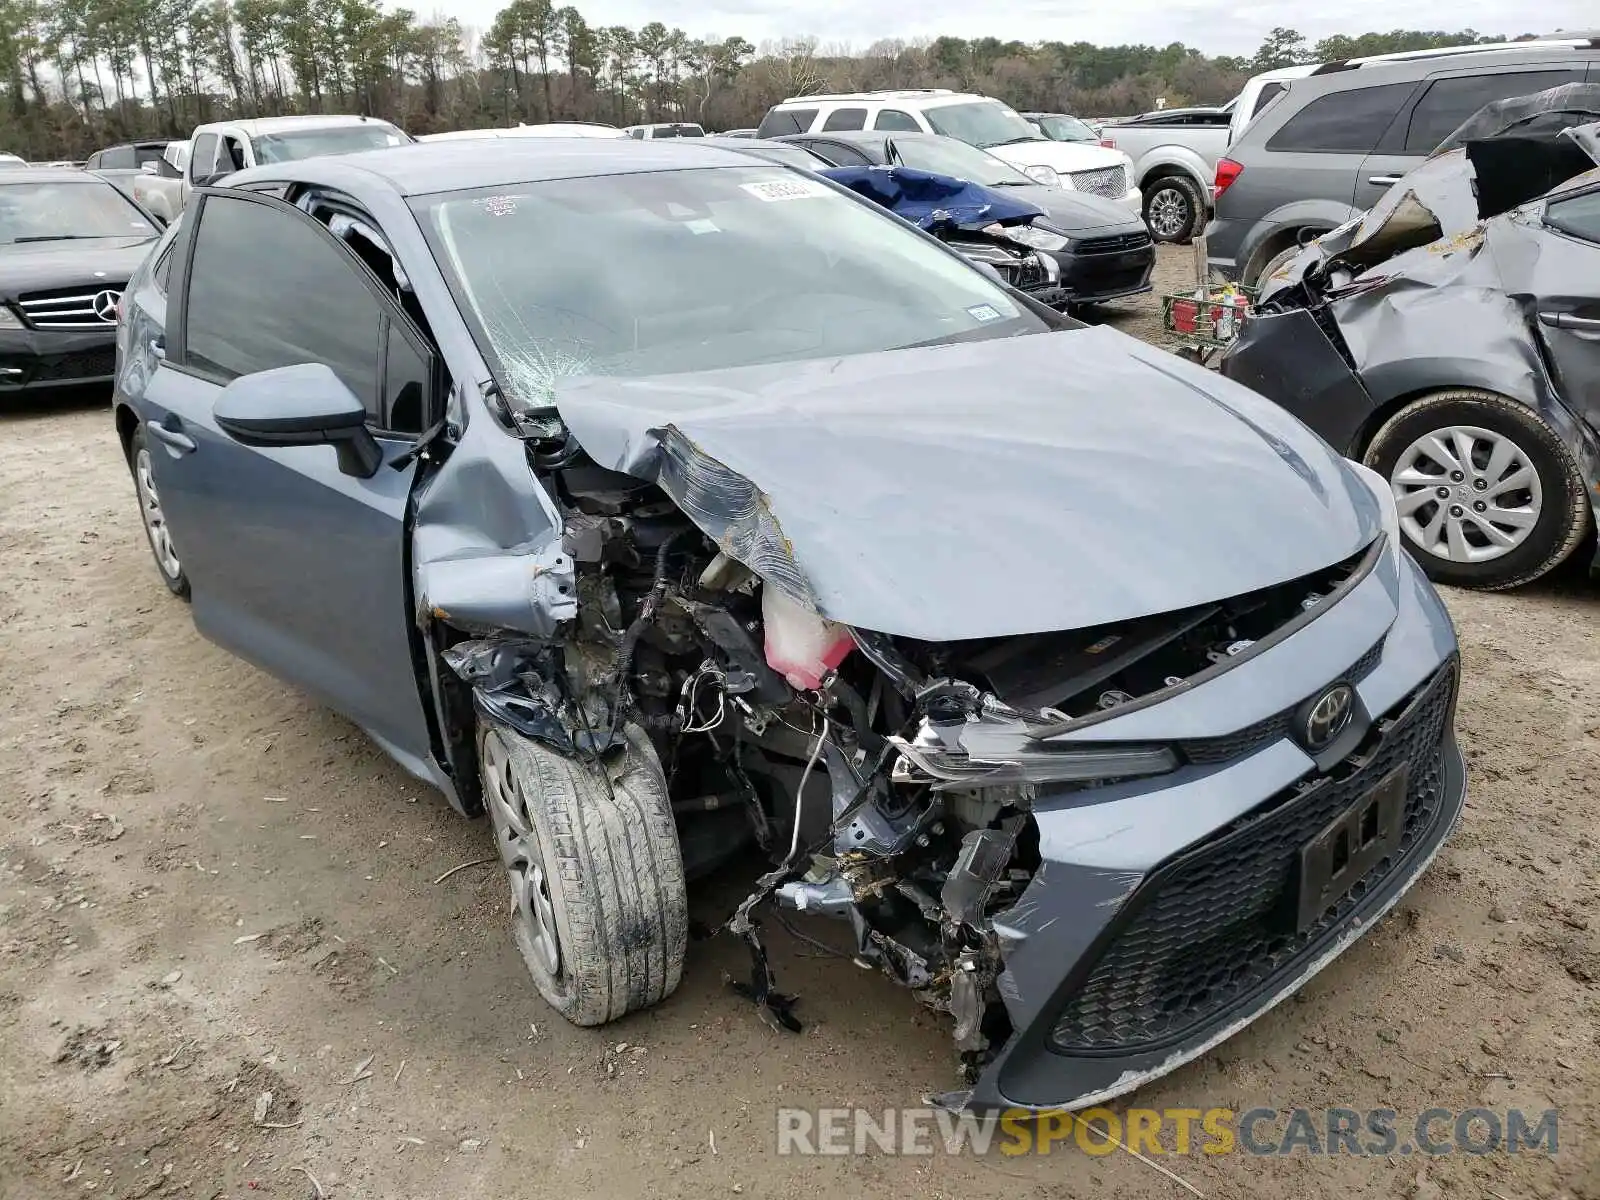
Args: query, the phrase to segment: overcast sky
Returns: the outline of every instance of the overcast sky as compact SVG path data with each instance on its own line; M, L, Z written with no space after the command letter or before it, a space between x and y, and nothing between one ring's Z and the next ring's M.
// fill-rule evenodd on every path
M1254 0L940 0L815 0L801 5L772 0L709 0L693 5L668 4L657 0L571 0L591 24L639 26L654 19L698 37L742 35L754 42L808 34L826 43L847 42L858 50L881 38L993 35L1002 39L1088 41L1100 44L1138 43L1164 45L1177 40L1211 54L1249 54L1273 26L1289 25L1313 40L1335 33L1353 34L1394 28L1459 30L1467 27L1486 33L1546 32L1556 28L1590 28L1600 23L1594 0L1537 0L1532 4L1495 0L1332 0L1300 6ZM492 0L442 0L437 7L469 24L486 27L502 4Z

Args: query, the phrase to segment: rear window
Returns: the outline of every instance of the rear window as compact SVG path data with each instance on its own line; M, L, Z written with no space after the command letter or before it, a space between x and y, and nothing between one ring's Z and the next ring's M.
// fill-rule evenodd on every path
M1310 101L1268 140L1266 147L1269 151L1323 153L1370 153L1416 86L1412 82L1351 89L1328 94Z
M790 108L782 109L774 108L763 118L756 135L763 138L789 134L807 132L820 109L815 108Z
M1264 84L1256 100L1250 115L1252 116L1258 115L1274 100L1287 90L1287 85L1280 82L1272 81Z
M866 108L838 108L829 113L823 126L823 131L852 131L861 130L865 127Z
M1428 155L1483 106L1505 99L1535 93L1563 84L1583 81L1583 69L1558 69L1541 71L1509 72L1437 79L1427 89L1413 109L1405 144L1405 154Z

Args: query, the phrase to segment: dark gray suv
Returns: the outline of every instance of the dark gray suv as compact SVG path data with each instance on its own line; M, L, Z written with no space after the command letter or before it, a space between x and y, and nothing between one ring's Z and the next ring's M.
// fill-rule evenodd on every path
M1397 62L1326 65L1292 87L1247 127L1217 166L1214 217L1207 230L1210 267L1224 277L1254 285L1278 257L1287 256L1300 242L1332 230L1373 204L1395 181L1419 164L1464 121L1488 103L1569 83L1600 80L1600 37L1467 54L1452 53Z

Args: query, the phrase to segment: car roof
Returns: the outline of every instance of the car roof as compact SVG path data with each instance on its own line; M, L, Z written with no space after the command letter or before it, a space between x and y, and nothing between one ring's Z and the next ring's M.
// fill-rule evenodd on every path
M1350 60L1360 65L1327 64L1295 82L1289 93L1295 97L1317 96L1330 92L1420 80L1436 72L1464 73L1478 67L1557 63L1569 58L1576 66L1600 58L1600 45L1532 42L1522 44L1526 49L1495 48L1481 51L1418 55L1407 58Z
M49 183L93 182L107 186L112 186L92 172L77 168L35 167L9 168L0 179L0 183L8 184L18 182Z
M846 103L893 103L898 105L925 108L981 101L1002 102L978 93L955 92L949 89L933 88L811 95L790 97L773 106L777 109L818 107L823 104Z
M389 126L393 124L383 119L356 115L329 114L325 115L301 115L243 119L209 123L196 126L194 133L214 132L226 128L239 130L250 136L263 136L290 131L363 125L370 124Z
M707 168L752 166L749 154L699 142L703 139L658 146L629 139L559 138L519 138L421 142L336 156L325 156L252 168L229 177L228 186L242 186L257 182L284 181L344 187L379 184L408 197L551 180Z

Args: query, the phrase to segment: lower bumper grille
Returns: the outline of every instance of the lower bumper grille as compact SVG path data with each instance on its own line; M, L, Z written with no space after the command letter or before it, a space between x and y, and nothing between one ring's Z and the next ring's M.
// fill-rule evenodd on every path
M29 358L0 358L0 388L99 380L112 376L115 371L115 347L109 347Z
M1051 1035L1053 1047L1067 1054L1108 1054L1158 1049L1221 1017L1234 1006L1277 985L1394 872L1431 833L1444 806L1443 744L1457 686L1457 663L1452 658L1384 726L1381 739L1327 776L1316 778L1153 874L1130 902L1130 910L1059 1017ZM1295 929L1300 850L1367 792L1400 767L1409 769L1401 842L1306 929Z

